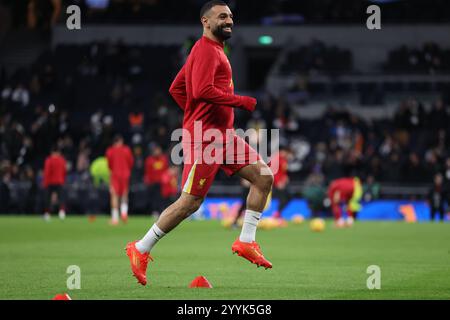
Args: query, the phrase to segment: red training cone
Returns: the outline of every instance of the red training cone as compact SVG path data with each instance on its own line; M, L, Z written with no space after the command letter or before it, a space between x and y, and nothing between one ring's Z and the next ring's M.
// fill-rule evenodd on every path
M70 296L66 293L62 294L59 294L55 295L55 297L51 300L72 300Z
M198 276L190 283L189 288L212 288L212 286L208 280L203 276Z

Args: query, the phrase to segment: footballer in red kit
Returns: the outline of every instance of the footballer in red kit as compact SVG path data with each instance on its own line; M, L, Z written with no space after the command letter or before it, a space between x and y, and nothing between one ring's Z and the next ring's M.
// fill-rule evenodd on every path
M127 222L128 216L128 203L129 181L134 161L131 149L125 144L122 136L118 135L114 139L113 145L107 149L106 156L111 174L110 185L111 207L111 224L116 226L119 222L119 203L120 205L120 215L123 222Z
M363 193L361 183L359 177L345 177L343 178L336 179L331 182L328 189L328 195L331 204L331 208L335 221L335 226L339 228L346 226L352 226L354 221L354 214L361 210L360 200ZM346 210L347 216L345 221L342 216L342 205L346 205Z
M139 241L128 242L126 252L129 258L132 272L140 284L145 285L147 281L147 267L149 260L154 260L150 253L157 242L180 223L199 209L220 168L228 175L235 175L250 182L249 193L247 199L243 226L240 234L231 247L232 252L265 269L272 268L272 263L265 258L255 238L257 226L273 184L273 176L270 169L254 149L234 132L234 109L239 108L250 112L254 111L257 102L255 98L235 94L231 65L224 51L224 42L232 36L233 26L233 15L227 4L222 1L213 0L204 4L200 11L200 19L203 29L203 35L194 45L184 65L176 76L168 91L184 113L182 142L183 156L182 191L180 197L163 211L156 222ZM214 131L214 139L208 135ZM221 134L219 139L217 133Z
M279 151L275 153L271 156L271 168L273 168L274 181L273 184L272 196L280 201L279 202L278 209L273 213L275 218L281 218L281 213L291 199L291 197L286 187L289 181L288 170L288 165L289 159L293 156L292 152L289 148L281 147ZM232 227L236 228L241 217L245 212L247 192L249 185L247 180L242 179L241 184L243 188L242 200L242 204L235 217L231 225ZM272 197L269 197L267 205L269 205Z
M51 154L45 159L43 178L43 185L46 191L46 206L44 215L44 219L48 221L50 219L52 210L56 206L60 208L58 214L60 219L65 219L65 210L63 190L66 177L66 161L60 152L57 148L53 148Z
M161 180L161 194L163 201L166 205L170 204L178 194L178 178L179 174L178 171L178 167L174 166L171 166L162 173Z
M271 157L272 167L279 169L274 173L274 184L273 197L279 200L278 210L274 214L275 217L281 217L281 213L284 209L291 199L289 192L286 187L289 181L288 170L289 161L293 156L292 152L289 148L285 147L281 147L280 150Z
M162 197L161 198L162 181L161 181L164 174L169 168L169 159L167 155L163 153L162 148L158 145L152 146L151 154L146 158L144 166L145 171L144 176L144 182L147 188L148 196L149 194L147 207L152 214L156 216L160 214L163 208L164 203Z

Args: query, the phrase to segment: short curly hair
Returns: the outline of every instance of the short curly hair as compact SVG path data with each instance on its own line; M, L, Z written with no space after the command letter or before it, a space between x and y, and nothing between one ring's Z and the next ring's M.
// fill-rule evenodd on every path
M226 5L228 4L223 1L217 0L213 0L205 3L202 7L200 11L200 19L213 7L218 5L219 6L228 6Z

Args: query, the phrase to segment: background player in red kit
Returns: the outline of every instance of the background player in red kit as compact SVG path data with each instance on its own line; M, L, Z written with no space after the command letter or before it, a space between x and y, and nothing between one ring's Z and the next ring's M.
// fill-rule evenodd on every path
M161 195L163 203L166 206L170 205L171 203L175 201L178 194L178 181L179 171L177 166L171 166L165 170L162 174L160 184L161 182Z
M334 216L336 227L344 227L345 225L349 226L353 225L354 218L354 214L362 209L359 203L363 193L360 179L357 177L347 177L345 178L340 178L332 181L329 186L328 191L328 196L331 202L331 209ZM342 216L342 206L346 206L347 219L345 221Z
M286 188L289 182L288 170L288 166L290 158L292 158L292 151L288 148L283 146L275 155L271 157L271 162L279 162L273 165L273 167L278 169L276 173L274 173L274 179L273 198L277 198L279 201L278 210L274 214L275 217L280 217L281 213L289 202L291 198L289 192Z
M59 211L58 214L60 219L65 219L65 210L63 190L66 176L66 161L57 148L53 148L51 154L45 159L44 170L43 185L46 191L46 206L44 216L44 220L49 220L54 207L59 207Z
M259 246L255 241L256 228L272 187L273 179L270 169L258 156L255 150L235 134L222 141L215 140L217 147L215 151L223 154L227 160L221 163L206 163L202 157L202 152L209 141L205 141L202 137L195 137L195 123L200 123L203 133L210 128L224 134L228 130L233 130L234 116L234 108L240 108L252 112L256 105L256 99L246 96L235 95L230 64L223 50L225 40L231 37L233 25L233 16L228 6L223 1L210 1L203 6L200 12L200 17L203 28L203 35L194 45L189 56L170 87L169 92L184 112L183 127L183 149L184 165L182 179L183 188L180 197L176 201L163 211L158 220L141 240L128 243L126 249L130 262L132 271L139 283L145 285L148 260L152 258L149 253L157 242L181 222L199 209L219 169L230 175L235 174L251 183L241 235L232 245L233 252L259 266L271 268L272 264L265 259ZM232 143L236 143L238 152L228 146ZM187 139L194 136L194 141ZM196 156L195 151L201 151Z
M162 195L161 187L162 182L161 180L164 173L168 170L169 166L169 160L167 155L162 152L162 148L156 144L151 151L151 155L148 156L145 161L145 166L144 183L146 184L149 197L149 208L153 215L159 215L162 210L163 202L161 197Z
M285 207L289 202L291 198L289 193L286 187L289 182L288 169L288 164L289 160L292 156L292 152L289 148L282 146L280 150L271 156L272 168L277 168L277 172L274 172L273 193L272 197L278 199L279 203L278 210L274 212L274 217L278 218L281 217L281 213ZM238 226L238 222L241 217L245 212L245 204L246 195L248 190L249 184L247 180L242 179L241 184L243 188L243 199L241 208L237 212L237 214L231 226L235 228Z
M130 148L124 144L123 136L118 135L114 138L114 142L112 146L107 149L106 156L111 173L110 184L111 206L111 224L116 226L119 222L119 203L120 205L120 212L122 221L126 223L128 216L128 202L129 180L134 162L134 159Z

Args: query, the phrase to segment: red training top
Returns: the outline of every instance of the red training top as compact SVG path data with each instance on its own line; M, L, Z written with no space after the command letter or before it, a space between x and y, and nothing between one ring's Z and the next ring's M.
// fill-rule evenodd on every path
M288 160L284 154L280 152L277 152L271 159L272 166L277 167L277 163L275 162L278 162L278 170L274 175L274 187L278 187L284 183L288 180Z
M330 185L329 190L329 194L330 198L332 198L332 194L337 191L341 192L340 193L340 197L341 201L347 201L351 199L353 195L354 189L354 180L353 176L348 178L341 178L333 180Z
M233 128L234 118L234 111L232 107L237 107L253 111L257 101L251 97L235 95L232 77L232 69L227 57L223 51L224 45L204 36L195 43L185 64L179 72L170 87L169 92L177 103L184 111L183 128L189 131L192 140L194 137L194 121L202 121L202 128L203 132L208 129L213 128L217 129L224 133L229 129ZM198 136L196 140L199 141Z
M145 161L145 170L144 181L146 184L161 183L161 177L164 171L167 170L169 165L168 156L163 154L158 156L148 156Z
M177 175L172 172L171 170L167 169L162 173L161 178L161 195L163 198L167 198L171 196L176 196L178 192L178 182Z
M50 155L45 159L44 170L44 175L43 186L46 188L51 185L57 185L61 186L65 183L66 171L66 162L63 156L59 155Z
M132 168L134 163L134 159L131 150L128 146L124 145L115 146L113 145L107 149L106 156L108 161L108 165L112 176L126 177L130 177Z

